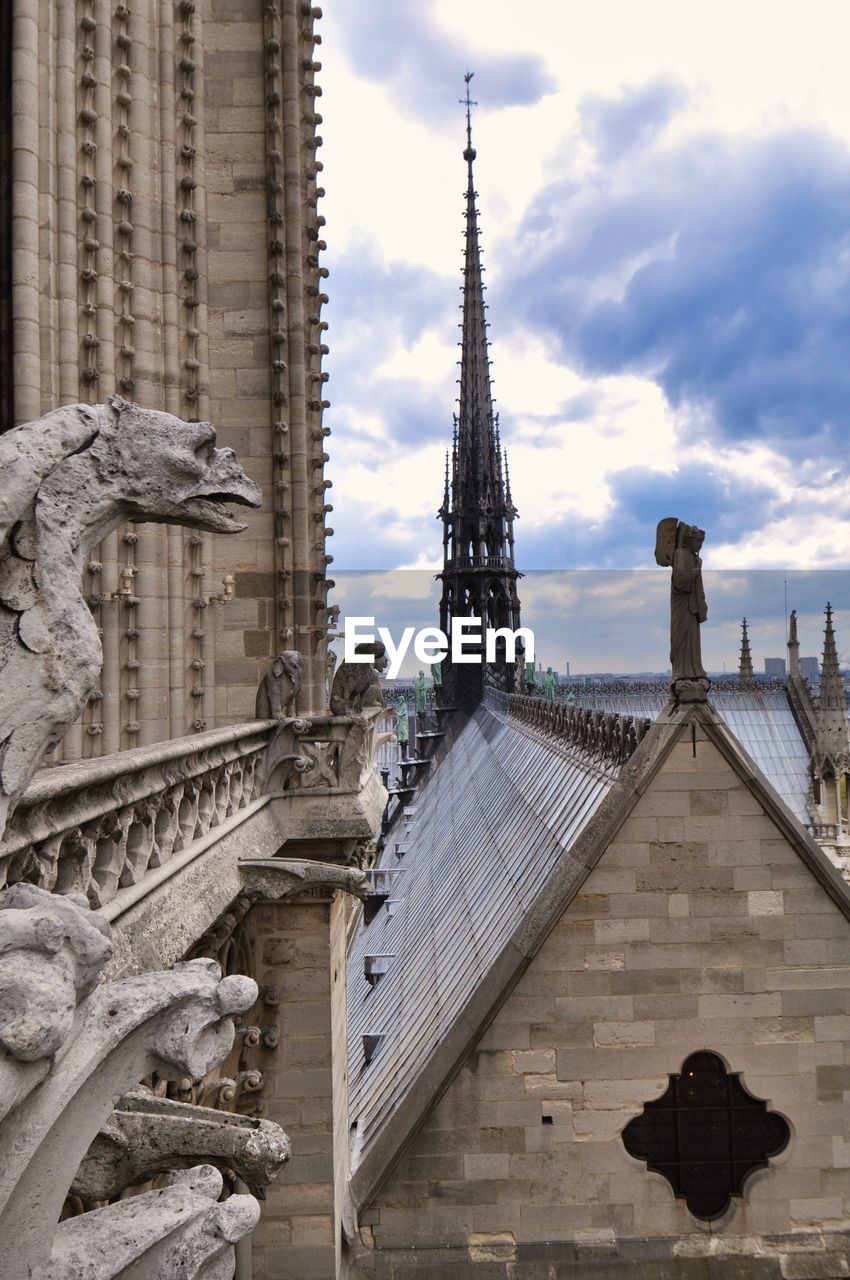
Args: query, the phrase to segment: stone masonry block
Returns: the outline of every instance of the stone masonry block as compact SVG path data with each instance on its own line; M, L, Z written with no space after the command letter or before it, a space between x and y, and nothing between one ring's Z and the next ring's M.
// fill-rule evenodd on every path
M536 1050L534 1051L521 1051L512 1053L512 1070L523 1074L527 1073L542 1074L555 1071L555 1050Z
M601 1046L628 1045L652 1046L655 1042L655 1023L647 1021L641 1022L631 1021L629 1022L598 1022L594 1024L594 1043Z

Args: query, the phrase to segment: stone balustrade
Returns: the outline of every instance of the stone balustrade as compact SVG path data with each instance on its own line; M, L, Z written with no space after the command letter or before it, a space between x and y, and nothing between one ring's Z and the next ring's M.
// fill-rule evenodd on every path
M30 882L55 893L84 892L93 906L107 911L146 876L180 856L181 860L210 842L272 800L285 798L298 806L313 798L339 796L342 808L334 825L335 810L325 814L327 827L358 840L369 836L384 804L374 763L381 709L375 708L367 715L347 717L322 715L304 719L254 721L40 772L26 791L0 844L0 883ZM376 815L360 814L355 796L369 798ZM304 833L315 817L309 804Z
M523 694L506 694L490 688L485 694L485 702L491 710L541 731L583 751L589 756L609 765L619 766L629 759L646 733L651 723L650 719L601 711Z
M38 773L28 788L0 844L0 866L4 882L29 881L54 892L84 892L94 907L106 906L120 889L137 883L150 869L158 867L258 800L265 752L276 726L274 721L259 721L198 734Z

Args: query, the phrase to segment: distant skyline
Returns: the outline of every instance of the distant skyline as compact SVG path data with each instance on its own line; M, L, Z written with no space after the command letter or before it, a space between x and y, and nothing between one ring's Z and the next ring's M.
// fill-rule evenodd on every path
M516 527L517 564L523 570L653 568L656 520L673 514L706 528L705 569L823 570L850 566L850 81L846 73L850 11L836 3L718 3L701 7L662 2L576 6L541 0L530 15L508 0L360 0L327 8L323 22L321 98L329 304L329 374L334 571L440 567L438 509L455 404L465 174L463 72L473 69L475 168L490 311L494 388L520 518ZM779 654L781 604L759 597L751 604L754 660ZM714 607L704 633L703 650L731 661L731 622ZM850 590L834 590L840 641L850 643ZM803 651L820 653L822 597L809 606L814 630ZM521 585L524 614L542 608L527 577ZM645 650L639 627L630 607L627 644Z
M569 660L572 672L609 672L664 671L669 662L669 571L655 567L651 570L615 570L531 571L520 582L524 625L534 629L538 658L562 672ZM737 670L742 616L747 616L754 670L762 672L765 657L786 657L785 591L790 609L796 607L801 656L822 656L825 603L831 600L840 662L850 666L850 571L792 572L779 571L707 570L704 575L709 616L702 628L702 649L705 668L716 672ZM373 617L398 640L405 626L419 628L435 624L439 585L432 572L423 570L359 571L334 570L342 626L347 615ZM414 675L420 665L411 655L401 668L401 676Z

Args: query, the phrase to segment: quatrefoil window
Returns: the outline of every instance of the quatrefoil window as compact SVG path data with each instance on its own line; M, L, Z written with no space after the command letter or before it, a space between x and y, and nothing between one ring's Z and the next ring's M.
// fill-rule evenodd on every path
M692 1215L706 1221L720 1217L728 1208L732 1195L741 1195L745 1181L754 1170L768 1166L769 1158L782 1152L790 1138L789 1125L782 1115L768 1110L766 1102L751 1095L740 1082L738 1074L728 1072L718 1055L703 1050L687 1057L679 1073L670 1076L668 1088L661 1098L646 1103L642 1114L630 1121L621 1134L627 1152L669 1180L677 1198L684 1198Z

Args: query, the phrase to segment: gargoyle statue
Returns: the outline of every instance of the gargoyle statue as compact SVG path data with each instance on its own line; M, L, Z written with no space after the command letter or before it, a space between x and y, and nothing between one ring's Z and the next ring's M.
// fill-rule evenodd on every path
M371 643L364 642L355 646L354 653L371 656L372 662L361 661L357 662L343 661L334 674L330 697L330 709L333 716L360 714L365 707L386 705L380 686L380 675L388 665L385 646L378 641Z
M282 719L295 701L300 691L303 681L303 657L300 652L293 650L285 650L277 655L262 680L257 693L255 713L258 720Z
M96 684L103 657L98 631L81 591L81 573L93 547L125 520L173 523L218 533L235 533L245 529L222 504L230 502L257 508L262 500L258 486L246 477L231 449L215 449L215 428L209 423L187 423L167 413L148 411L113 395L104 405L68 405L0 436L0 796L0 833L46 751L56 745L77 717Z

